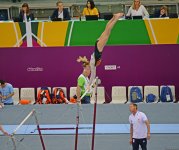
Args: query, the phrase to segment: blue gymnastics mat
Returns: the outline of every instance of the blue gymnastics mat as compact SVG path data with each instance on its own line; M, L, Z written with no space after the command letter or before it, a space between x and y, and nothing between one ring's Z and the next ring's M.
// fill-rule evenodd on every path
M96 134L129 134L129 124L96 124ZM154 134L179 134L179 124L151 124L151 133ZM23 135L31 135L38 134L37 128L36 125L22 125L18 131L17 130L16 134ZM71 130L41 130L42 134L58 134L56 135L64 134L66 135L71 134L75 134L75 130L73 129ZM53 124L49 124L47 125L40 125L40 128L74 128L77 126L74 124L59 124L61 125ZM92 132L92 124L80 124L79 127L79 134L91 134ZM4 129L9 133L12 133L14 130L18 125L3 125ZM0 133L1 135L3 134L1 133Z

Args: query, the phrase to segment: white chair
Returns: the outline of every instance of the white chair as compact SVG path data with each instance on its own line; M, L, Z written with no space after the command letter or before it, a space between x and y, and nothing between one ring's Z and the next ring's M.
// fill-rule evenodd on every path
M147 95L150 94L154 94L156 97L156 101L154 102L158 102L159 98L159 87L157 86L144 86L144 101L146 102Z
M52 93L55 89L56 88L60 88L64 91L66 98L67 96L67 88L65 87L53 87L52 89Z
M119 103L124 104L127 100L127 96L126 87L124 86L113 86L112 89L112 102L110 102L116 104Z
M13 97L14 105L15 105L19 104L19 100L20 98L19 93L20 95L19 90L19 88L14 88L14 93Z
M171 90L173 98L173 102L175 102L176 99L175 94L175 86L173 85L167 85ZM162 87L163 87L166 85L162 85L161 87L160 85L160 96L161 94Z
M103 104L105 101L105 88L103 87L97 87L97 103L99 104ZM95 99L95 89L93 89L93 91L91 99L91 103L93 104Z
M38 87L37 90L37 95L38 97L38 92L41 88L42 87ZM49 90L51 95L52 90L51 92L51 87L47 87Z
M130 92L132 87L137 87L141 90L142 98L143 100L143 87L141 86L129 86L128 89L128 101L130 104Z
M35 89L33 88L21 88L20 95L20 99L24 99L31 100L31 104L33 104L35 101Z
M70 98L72 98L75 94L76 96L76 87L70 87Z

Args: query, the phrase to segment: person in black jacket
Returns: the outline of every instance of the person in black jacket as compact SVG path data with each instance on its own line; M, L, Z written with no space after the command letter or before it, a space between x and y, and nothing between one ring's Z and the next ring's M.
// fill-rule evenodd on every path
M34 16L33 13L30 12L29 5L26 3L25 2L22 6L22 8L19 15L19 20L22 21L27 21L34 20Z
M51 20L56 20L54 19L60 18L65 21L66 20L71 20L68 10L64 8L63 3L62 1L58 1L56 4L58 8L55 10L54 11L51 17Z
M169 17L168 16L168 10L166 6L162 6L160 9L160 13L159 18Z

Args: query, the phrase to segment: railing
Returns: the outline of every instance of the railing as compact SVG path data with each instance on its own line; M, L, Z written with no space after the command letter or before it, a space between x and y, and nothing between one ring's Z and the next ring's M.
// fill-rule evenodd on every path
M126 0L121 1L115 0L97 0L99 1L95 1L96 6L99 10L101 13L106 12L114 12L112 13L120 12L124 12L126 13L129 7L132 3L132 1ZM37 1L33 0L29 0L28 2L30 6L30 7L34 13L36 18L40 18L45 19L49 18L49 16L51 16L53 11L56 7L56 0L51 0L50 2L46 0L42 2L39 0ZM152 1L143 0L143 5L145 5L151 15L153 16L154 12L164 5L168 6L169 12L171 13L175 13L179 14L179 1L176 0L172 1L167 0L159 1L158 0ZM17 17L19 13L19 11L23 2L23 1L15 3L13 3L9 0L8 2L4 0L0 0L1 4L0 9L4 9L4 8L8 10L7 12L8 14L8 19L10 19L13 17ZM86 0L67 0L64 2L64 6L69 9L71 16L78 16L78 13L76 13L76 9L78 9L81 13L86 4Z

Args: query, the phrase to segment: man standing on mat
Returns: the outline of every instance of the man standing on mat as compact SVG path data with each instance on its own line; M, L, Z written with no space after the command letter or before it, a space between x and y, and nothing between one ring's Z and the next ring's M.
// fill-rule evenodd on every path
M95 45L94 53L91 55L91 59L90 62L88 61L86 57L80 57L76 60L79 62L82 62L83 64L84 69L83 72L87 71L88 73L91 72L91 75L90 80L82 75L78 78L77 91L77 101L79 101L82 93L84 93L85 90L86 92L86 88L92 83L96 76L96 66L100 65L101 61L102 54L104 47L106 44L111 33L111 31L116 23L117 23L118 19L122 17L125 14L121 13L117 13L119 14L114 14L112 19L108 22L104 31L96 42ZM87 95L82 101L82 103L90 103L90 95ZM82 91L84 92L81 92Z
M142 150L147 150L147 140L151 139L150 138L150 125L149 121L146 116L143 112L138 111L137 104L131 103L129 106L129 107L131 114L129 117L130 127L130 144L132 144L133 150L139 150L139 145L141 146Z

